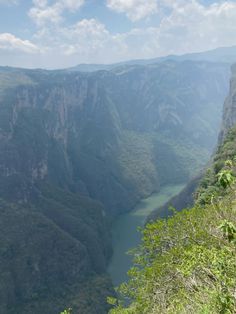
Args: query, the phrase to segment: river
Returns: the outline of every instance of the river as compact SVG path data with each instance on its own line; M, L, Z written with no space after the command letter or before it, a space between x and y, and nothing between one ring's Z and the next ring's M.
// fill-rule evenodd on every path
M143 227L147 217L153 210L167 202L170 198L177 194L182 190L185 185L169 185L164 187L157 193L153 194L149 197L140 201L134 209L130 212L124 214L119 217L114 224L112 228L113 246L113 256L109 265L108 270L112 278L113 284L116 286L128 279L127 272L132 265L132 257L126 253L131 249L135 247L140 243L141 239L141 234L137 231L138 227Z

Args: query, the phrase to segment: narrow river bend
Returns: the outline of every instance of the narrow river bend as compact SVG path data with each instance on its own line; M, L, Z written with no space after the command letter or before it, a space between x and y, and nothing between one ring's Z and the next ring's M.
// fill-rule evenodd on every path
M112 278L113 282L115 286L128 279L127 272L132 264L132 257L126 252L137 246L140 242L141 238L141 234L137 230L138 227L143 227L147 217L153 210L167 202L169 199L180 192L185 185L169 185L162 188L158 193L154 193L149 197L140 201L136 207L130 212L122 215L117 219L112 228L113 246L113 256L109 265L108 270Z

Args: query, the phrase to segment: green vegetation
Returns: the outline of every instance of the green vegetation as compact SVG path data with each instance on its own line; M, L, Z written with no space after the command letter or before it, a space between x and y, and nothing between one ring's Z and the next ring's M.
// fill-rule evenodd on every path
M236 144L235 140L236 136L236 127L233 127L228 133L223 144L219 146L215 154L213 159L211 168L207 169L206 173L200 183L198 188L196 192L196 203L202 205L210 203L214 198L214 196L219 195L224 196L225 194L222 189L222 186L224 189L227 185L231 186L234 182L235 172L235 168L234 166L236 158Z
M119 286L120 300L109 298L108 302L114 307L109 313L114 314L126 314L177 313L182 314L186 313L199 314L232 314L236 312L236 299L235 295L236 279L236 227L235 184L236 128L229 132L223 145L220 146L215 156L212 167L207 171L196 194L196 202L194 207L189 210L184 210L179 213L174 212L172 217L149 223L142 232L143 236L142 243L134 253L134 267L129 270L130 281Z
M209 151L190 140L185 136L174 138L167 135L162 135L157 132L138 132L125 130L121 133L119 150L116 152L117 164L118 168L117 177L122 184L128 188L130 197L126 201L126 210L133 207L134 200L138 201L140 197L144 198L148 196L154 191L159 191L160 188L167 185L172 185L185 183L202 169L210 157Z
M2 93L6 91L6 89L22 86L31 85L35 84L34 83L32 79L28 76L21 70L13 69L9 68L5 68L5 70L3 70L4 68L0 70L0 98L2 95Z
M215 142L222 105L227 89L228 65L192 62L180 63L172 61L145 67L135 66L121 70L86 73L58 71L14 69L7 67L0 67L0 196L5 202L0 208L0 238L2 253L0 257L0 290L1 310L4 314L21 313L58 313L69 307L82 314L93 313L102 314L109 309L105 296L112 293L112 283L106 275L106 268L111 252L110 222L117 215L132 208L142 197L149 195L165 184L185 182L206 160Z
M58 313L68 305L78 312L84 314L91 313L102 314L110 308L106 303L106 295L113 292L112 285L109 277L105 274L107 249L109 248L109 234L106 234L106 226L102 225L102 221L99 211L101 205L86 198L81 199L62 191L55 192L47 186L47 191L37 201L33 207L28 204L16 205L0 200L0 279L1 283L0 288L1 309L0 313L8 313L12 314L19 313L29 314L34 313ZM60 198L65 200L59 204ZM63 202L68 204L63 206Z
M71 314L72 310L70 307L69 309L67 309L60 313L61 314Z
M139 231L138 233L138 228L144 226L148 215L156 208L162 205L169 199L174 195L176 195L180 192L184 185L171 185L162 187L158 193L155 193L139 202L135 208L131 211L121 215L116 220L112 227L113 253L108 269L109 274L111 275L113 284L117 285L124 281L128 279L126 274L128 270L132 265L132 256L126 253L136 247L141 241L141 236Z

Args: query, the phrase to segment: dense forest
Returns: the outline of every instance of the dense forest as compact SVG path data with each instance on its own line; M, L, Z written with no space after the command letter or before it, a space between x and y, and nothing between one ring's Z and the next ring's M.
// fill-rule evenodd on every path
M228 90L229 64L222 62L164 60L155 64L139 65L123 65L110 70L85 73L69 70L54 71L21 69L5 67L0 68L0 153L1 237L0 282L1 313L51 313L60 312L68 305L81 313L106 313L109 307L105 296L114 294L111 279L107 273L107 266L112 255L111 224L118 215L131 209L142 198L156 191L166 184L183 184L199 171L207 161L216 142L220 120L222 104Z
M162 303L163 309L169 305L176 308L187 304L188 294L187 285L191 281L192 264L186 269L179 256L197 253L198 247L193 246L194 240L202 242L205 237L211 238L211 231L205 229L212 218L216 231L221 219L214 219L217 199L225 193L224 199L229 203L231 199L230 193L232 186L220 187L217 175L234 168L233 156L218 157L217 163L201 182L194 209L176 214L169 220L160 220L147 224L142 244L135 253L135 268L130 270L131 280L128 286L122 285L121 291L131 300L131 304L126 310L120 302L114 310L106 300L107 296L115 297L115 293L111 278L107 271L112 254L111 227L118 216L131 210L141 200L169 184L184 185L203 168L216 144L221 118L222 104L228 92L230 65L222 60L192 60L184 57L179 60L159 60L155 63L137 64L125 64L97 71L81 72L75 69L49 71L43 70L32 70L4 67L0 67L0 225L0 283L1 314L59 313L68 307L81 314L103 314L109 311L133 311L142 313L159 310L160 303L158 298L164 298ZM232 84L224 112L225 116L220 138L224 139L228 128L234 125L232 111L233 99ZM175 275L172 262L178 265L177 290L170 283L169 290L156 295L158 302L151 302L152 292L157 284L164 287L164 283ZM178 204L190 204L192 194L200 179L189 182L185 189L176 199ZM190 219L198 232L185 237L192 229L186 222ZM219 149L219 156L231 142L228 138L226 143ZM163 217L167 215L169 204L162 208ZM219 230L217 241L224 241L224 236ZM156 211L148 219L156 219ZM218 289L212 297L213 304L216 297ZM189 282L184 276L188 269ZM213 205L212 200L212 189L215 193ZM160 268L164 273L154 273ZM213 238L209 252L215 243ZM162 216L158 210L158 217ZM199 296L193 293L194 298Z
M235 207L236 151L236 128L229 131L223 144L219 146L212 165L203 177L195 194L195 202L194 207L177 212L173 209L173 216L166 219L161 219L148 223L143 231L142 244L134 252L134 267L129 271L130 281L119 286L119 292L123 296L120 301L110 297L108 301L116 307L109 313L132 313L136 314L157 313L236 313L236 307L235 291L236 281L235 275L236 269L236 222ZM126 307L122 301L128 298L130 304Z
M131 313L135 314L154 313L231 313L236 313L236 302L235 293L236 279L235 275L236 267L236 217L235 213L236 207L235 203L236 177L236 127L230 129L235 117L232 113L234 109L235 76L232 77L230 95L226 101L225 106L224 119L230 115L231 125L223 121L219 145L212 159L211 166L206 170L204 175L192 182L193 186L197 187L194 194L194 206L177 211L173 207L169 209L170 216L166 219L158 219L147 223L146 227L142 231L142 243L133 251L134 265L129 271L129 283L123 283L118 289L120 296L118 300L111 297L107 301L115 307L108 313ZM172 202L179 202L175 197Z

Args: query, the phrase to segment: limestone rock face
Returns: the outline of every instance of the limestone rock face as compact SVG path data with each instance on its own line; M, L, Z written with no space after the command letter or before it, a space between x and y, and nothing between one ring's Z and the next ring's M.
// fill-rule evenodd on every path
M24 189L24 185L32 186L39 180L45 180L74 192L78 192L101 201L109 212L117 213L126 210L134 205L140 197L146 196L167 182L183 181L192 176L191 170L196 164L198 168L204 163L216 142L216 134L219 127L222 104L228 88L229 72L228 65L221 63L194 62L190 61L182 62L167 61L163 63L145 66L126 66L107 71L88 73L57 71L50 72L39 70L2 70L2 75L8 83L0 91L0 145L1 149L0 160L0 168L6 180L3 187L6 193L12 176L25 177L24 184L20 184L17 192L10 196L25 199L29 198L29 189Z
M222 125L221 130L219 137L219 141L221 144L223 140L229 129L233 127L236 123L236 65L233 65L231 69L231 74L232 72L230 83L230 89L227 97L224 104L223 115Z
M69 305L82 314L104 314L107 309L106 300L111 284L106 274L106 267L111 254L111 238L109 228L110 221L120 213L130 210L138 200L159 189L161 185L185 182L204 164L216 142L221 115L222 104L228 88L229 68L227 64L188 61L184 62L168 61L161 63L141 66L127 65L110 70L88 73L0 68L0 199L0 295L1 305L0 314L58 313Z

